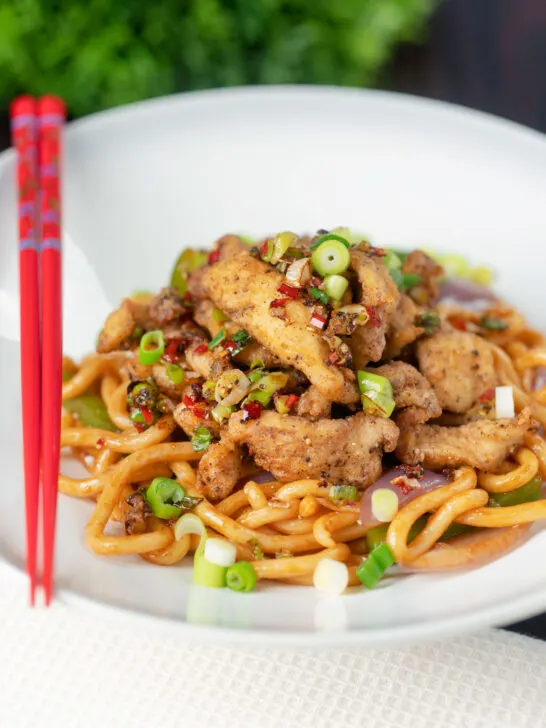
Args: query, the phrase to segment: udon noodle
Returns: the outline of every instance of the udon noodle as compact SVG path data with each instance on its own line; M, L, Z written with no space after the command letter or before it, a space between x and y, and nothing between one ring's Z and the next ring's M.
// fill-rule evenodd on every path
M258 578L310 585L316 564L325 557L348 564L351 584L359 584L355 569L367 555L365 536L371 525L360 523L358 505L337 502L328 497L328 485L316 477L280 483L247 461L245 474L234 491L214 503L197 486L197 468L203 453L195 451L189 441L182 441L172 414L167 412L143 432L136 431L127 406L128 364L136 355L134 348L107 353L93 353L77 365L67 357L63 367L70 377L63 385L63 399L69 400L93 391L101 398L117 431L83 426L71 412L63 412L61 444L82 462L88 474L80 479L61 474L58 487L62 493L95 502L86 530L86 543L95 553L103 555L137 555L153 564L165 566L177 564L196 549L199 539L188 534L177 540L174 534L174 522L150 516L146 532L111 535L106 526L111 522L124 523L129 508L127 497L160 476L176 479L191 497L200 498L194 510L209 532L236 545L238 559L250 560ZM532 523L546 517L546 499L502 507L490 505L491 494L511 492L525 485L536 476L546 479L546 443L541 433L546 423L546 386L534 387L538 371L546 365L546 341L541 334L528 328L518 311L504 307L505 331L491 332L485 339L493 355L498 382L513 388L516 413L527 406L542 429L525 434L524 443L493 473L465 465L455 468L444 486L419 495L398 510L388 527L386 538L397 564L409 570L441 570L481 564L510 550L525 538ZM475 527L446 540L440 540L452 523ZM478 314L457 305L457 316L475 324ZM412 541L408 537L413 526L424 517L424 526ZM448 303L444 305L443 316L453 314Z

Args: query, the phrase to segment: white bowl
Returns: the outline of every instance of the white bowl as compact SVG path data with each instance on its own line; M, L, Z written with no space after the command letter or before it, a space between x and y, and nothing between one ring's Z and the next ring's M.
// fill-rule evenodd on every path
M189 94L112 110L70 125L66 133L65 188L65 350L76 357L91 349L103 318L122 296L137 288L157 288L167 281L172 261L183 246L208 245L227 230L260 235L281 229L308 231L344 224L369 235L377 245L422 246L461 253L497 269L499 291L524 311L535 326L546 326L543 298L545 253L546 143L541 135L507 122L456 107L388 93L331 89L275 87ZM334 600L323 598L312 588L265 585L246 595L192 587L190 567L156 567L135 558L101 558L86 551L82 533L92 505L61 496L58 503L57 580L60 599L82 597L171 621L170 626L192 636L306 644L342 643L385 644L463 631L519 619L546 608L546 535L539 529L526 544L492 564L471 572L393 578L372 592L361 590ZM23 562L24 543L18 359L17 268L13 154L9 151L0 158L0 453L3 477L0 500L0 555L19 567Z

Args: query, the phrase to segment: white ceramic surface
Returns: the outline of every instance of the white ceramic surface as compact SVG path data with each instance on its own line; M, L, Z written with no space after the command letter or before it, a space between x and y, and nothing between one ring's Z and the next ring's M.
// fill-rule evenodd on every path
M421 246L464 253L477 263L493 264L499 274L499 290L526 312L534 325L546 327L543 299L545 253L546 143L541 135L503 121L455 107L393 94L299 87L235 90L183 95L106 112L69 126L66 136L65 193L65 351L78 357L91 348L106 312L124 295L137 288L156 288L166 282L173 259L184 245L207 245L223 232L268 233L279 229L312 230L346 224L369 235L377 245ZM374 592L357 591L335 600L320 598L314 589L266 585L248 596L193 587L188 567L159 568L135 558L106 559L89 554L81 541L91 505L61 496L59 504L57 571L61 599L84 597L170 621L170 630L181 629L189 636L307 644L342 643L385 644L457 632L514 620L546 608L546 534L540 530L519 549L489 566L467 573L413 576L387 581ZM12 152L0 157L0 454L3 478L0 493L0 556L19 567L23 558L23 514L19 403L16 233Z

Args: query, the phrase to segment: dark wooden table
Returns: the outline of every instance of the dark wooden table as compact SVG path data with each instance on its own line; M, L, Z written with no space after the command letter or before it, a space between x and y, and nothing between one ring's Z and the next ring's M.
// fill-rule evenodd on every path
M398 52L392 67L384 77L382 87L461 104L505 117L546 132L546 0L443 0L432 20L428 42L422 47L403 48ZM515 631L546 639L546 614L508 628ZM8 123L5 114L0 121L0 149L9 145ZM545 568L541 563L537 568Z

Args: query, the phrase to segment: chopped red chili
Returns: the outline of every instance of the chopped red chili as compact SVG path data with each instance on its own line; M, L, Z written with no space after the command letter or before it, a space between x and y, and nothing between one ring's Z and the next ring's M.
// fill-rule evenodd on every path
M102 438L98 438L96 442L96 447L100 449L101 448L106 444L104 438L100 437Z
M290 409L294 409L297 405L299 401L300 397L298 395L294 394L290 394L287 399L286 402L286 406Z
M140 433L142 433L146 428L146 426L142 423L134 422L133 424L136 430Z
M202 354L207 352L208 348L207 344L203 343L196 347L194 351L195 354Z
M285 283L282 283L277 290L281 293L293 299L297 298L299 293L298 289Z
M224 349L229 350L227 351L232 352L236 351L238 347L236 343L233 339L227 339L229 340L224 341L222 345Z
M196 403L195 399L190 396L191 395L185 394L184 395L183 400L183 404L187 407L193 407Z
M271 300L270 307L272 308L283 307L292 299L288 298L279 298L281 299L276 299L272 301Z
M199 404L198 405L194 405L191 409L193 415L200 419L204 420L207 419L208 411L206 407L206 406Z
M142 407L141 410L143 416L146 424L151 424L153 421L153 414L151 410L147 408Z
M261 415L263 407L259 402L247 402L243 407L244 412L245 412L248 419L258 419Z
M270 239L266 238L262 244L259 249L260 256L263 258L267 255L269 249L269 245Z
M483 392L477 400L481 403L485 403L489 402L494 398L495 392L494 388L490 388Z
M179 347L183 341L181 337L175 337L170 339L169 339L162 359L169 363L173 363L179 359L179 355L178 351Z
M309 324L320 330L322 330L326 324L326 318L317 313L313 313L310 319Z
M455 329L462 331L466 331L467 329L467 322L464 318L456 316L456 317L451 317L450 322Z
M209 254L208 259L208 264L211 265L219 261L220 255L220 250L214 250Z
M377 328L381 327L381 320L374 306L365 306L366 311L369 317L369 323L373 326Z

